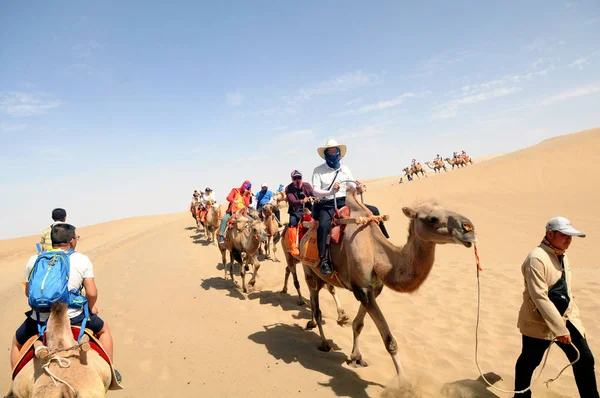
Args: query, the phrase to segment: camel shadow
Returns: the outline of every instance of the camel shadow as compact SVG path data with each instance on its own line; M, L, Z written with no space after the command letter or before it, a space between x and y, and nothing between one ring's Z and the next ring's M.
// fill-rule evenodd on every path
M268 304L274 307L279 307L285 311L290 311L299 312L292 316L296 319L305 319L309 320L312 319L312 314L310 309L307 305L301 306L297 304L297 295L293 296L287 293L283 293L270 291L255 291L257 292L252 292L247 295L248 299L253 300L258 299L260 304Z
M197 228L194 226L192 227L186 227L185 230L193 230Z
M445 383L440 391L441 396L445 397L454 398L478 397L485 398L489 397L494 398L498 396L488 390L488 386L481 376L475 380L465 379L449 383ZM492 372L488 372L484 376L492 385L503 379L500 376Z
M203 279L201 285L200 285L204 290L208 290L212 289L226 291L228 292L228 296L242 300L246 300L246 297L238 289L231 280L226 280L221 277L211 277L213 278Z
M265 331L259 331L247 337L252 341L265 346L270 354L276 359L288 364L298 362L305 368L327 375L331 379L326 383L318 383L324 387L330 387L337 396L347 396L361 398L369 397L366 391L367 387L372 386L386 387L381 384L367 381L362 379L354 372L343 366L347 358L345 354L340 351L322 352L317 349L321 342L320 337L316 333L305 330L298 325L275 324L263 326ZM341 349L329 340L335 351Z

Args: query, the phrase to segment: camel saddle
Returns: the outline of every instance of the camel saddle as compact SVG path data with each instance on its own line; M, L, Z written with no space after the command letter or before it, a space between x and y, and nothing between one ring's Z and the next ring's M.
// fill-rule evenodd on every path
M12 372L11 379L14 380L17 375L35 356L34 343L39 340L45 341L46 336L44 331L44 336L36 335L30 338L22 347L20 353L20 357ZM111 383L109 389L112 390L119 390L124 388L117 380L113 365L108 355L97 338L95 337L90 329L85 329L85 334L89 336L90 340L89 342L91 349L97 352L99 356L109 364L112 375ZM76 326L70 326L73 334L73 338L77 341L80 331L80 327ZM6 396L10 396L12 388L12 386Z
M340 224L339 221L341 219L349 219L351 214L350 207L345 206L335 212L332 222L332 227L330 235L330 242L339 243L340 240L346 226L345 224Z

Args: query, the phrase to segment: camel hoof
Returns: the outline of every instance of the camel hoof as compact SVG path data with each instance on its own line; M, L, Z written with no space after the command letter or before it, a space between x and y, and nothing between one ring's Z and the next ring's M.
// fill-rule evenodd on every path
M288 291L287 288L282 289L279 293L282 294L287 294Z
M346 361L347 364L355 368L359 368L368 367L368 364L360 358L356 359L350 359Z
M344 326L348 324L350 320L349 316L343 311L342 311L339 316L337 322L339 326Z
M312 320L308 322L306 326L306 329L309 330L313 329L317 327L317 323L313 320Z
M256 281L254 280L250 280L248 283L249 286L255 286Z
M333 351L333 350L329 343L323 342L318 348L320 351L325 352L329 352Z
M297 301L297 305L300 306L305 306L306 304L304 300L301 299Z

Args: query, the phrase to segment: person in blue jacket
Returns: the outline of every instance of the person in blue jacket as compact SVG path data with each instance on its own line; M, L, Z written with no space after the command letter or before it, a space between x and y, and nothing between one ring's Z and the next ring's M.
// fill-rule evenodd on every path
M258 192L255 197L256 203L256 207L262 221L263 218L262 211L262 207L268 203L273 203L274 199L272 191L268 190L268 186L266 182L261 185L261 191ZM274 206L274 210L277 220L279 227L281 227L280 218L280 212L277 206Z

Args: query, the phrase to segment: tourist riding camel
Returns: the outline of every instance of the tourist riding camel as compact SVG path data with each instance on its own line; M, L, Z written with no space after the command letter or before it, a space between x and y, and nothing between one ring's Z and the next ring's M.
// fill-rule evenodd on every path
M303 182L301 171L295 170L291 173L292 182L285 188L285 191L289 205L288 209L289 221L286 237L289 250L293 256L299 256L299 250L297 244L298 230L298 226L303 216L303 208L307 208L312 211L312 204L310 200L314 195L312 186L307 182Z
M252 185L250 181L246 180L241 186L240 188L233 188L226 199L229 203L227 210L221 221L219 236L219 243L223 243L228 220L232 215L240 210L244 210L243 214L245 217L247 209L250 205L251 195L251 189Z
M32 256L26 264L24 277L25 293L31 305L32 300L30 296L39 294L35 278L37 264L40 257L50 255L54 253L59 256L66 252L70 272L67 276L69 297L77 297L82 288L85 288L85 297L81 296L81 301L88 300L86 306L90 309L89 315L83 306L77 308L70 304L68 311L71 325L80 326L90 329L99 340L112 362L113 359L113 339L107 323L98 316L98 311L95 306L98 296L98 290L96 286L93 266L89 258L83 254L75 251L79 239L74 226L66 223L61 223L53 226L51 231L52 249L39 255ZM25 313L26 319L16 331L13 341L10 358L12 368L16 365L20 355L20 350L29 339L42 331L48 320L50 311L36 307ZM42 287L46 282L46 290L51 290L54 286L50 284L56 279L50 275L50 267L46 273L40 277L43 278ZM30 287L33 280L35 287ZM45 288L40 288L42 294ZM117 371L117 378L121 378Z
M319 222L317 233L318 250L322 275L328 275L333 272L328 258L326 241L331 229L331 224L335 211L345 206L346 186L354 187L358 184L358 193L366 191L366 186L355 180L353 175L349 168L341 163L346 153L347 147L338 143L333 139L329 139L324 146L317 149L318 154L326 161L314 169L312 181L314 195L322 199L314 205L312 217ZM375 215L380 215L379 211L375 206L365 205ZM390 238L383 223L378 224L385 237Z
M260 219L263 220L262 208L267 204L272 203L270 204L275 204L275 200L272 191L268 189L268 185L266 182L261 185L261 191L258 192L255 197L256 203L256 209L258 212ZM279 209L276 205L274 208L274 213L277 221L278 227L281 227L280 218L280 213Z
M67 212L61 208L57 208L52 211L52 215L53 223L48 227L42 231L40 239L41 249L42 251L46 251L52 249L51 234L52 227L56 224L60 222L66 222Z

